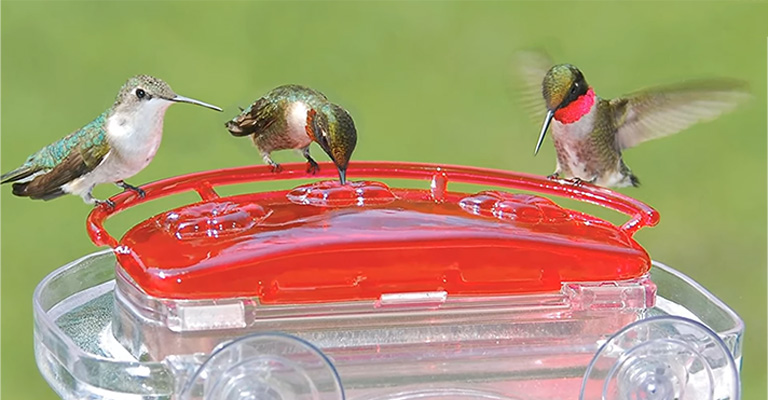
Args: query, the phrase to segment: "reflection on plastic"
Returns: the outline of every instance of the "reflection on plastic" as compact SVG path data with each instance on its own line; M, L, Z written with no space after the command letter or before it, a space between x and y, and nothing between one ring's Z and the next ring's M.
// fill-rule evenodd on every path
M380 182L368 181L350 181L345 186L335 181L323 181L296 187L285 196L294 204L309 205L320 207L342 207L380 205L388 204L395 200L395 196L386 185Z
M487 191L462 199L459 204L466 211L473 214L498 218L504 220L511 220L528 223L538 223L544 221L551 223L564 222L571 218L567 211L550 200L542 197L523 194L514 194L492 191Z
M279 333L269 333L246 336L225 344L211 355L185 387L180 396L180 400L343 400L345 396L338 373L331 362L321 351L311 344L297 337Z
M128 231L119 243L131 252L117 254L120 265L146 294L161 298L190 299L257 297L262 304L281 304L337 301L376 300L385 293L446 291L449 296L487 295L560 291L563 282L615 281L639 278L650 269L650 257L629 234L604 220L560 207L551 200L528 194L482 192L477 194L445 193L442 201L436 202L428 190L390 188L379 182L354 182L342 187L335 181L300 186L292 190L247 194L174 209L144 221Z
M169 235L181 240L190 240L202 237L219 238L243 233L253 229L267 214L263 208L257 204L239 204L227 201L213 202L190 206L182 209L167 212L155 218L158 228L164 231Z
M701 323L681 317L666 316L644 319L629 325L614 335L600 348L587 369L580 395L580 400L602 399L607 400L641 399L646 400L726 400L738 400L740 396L740 386L737 367L728 349L719 336Z

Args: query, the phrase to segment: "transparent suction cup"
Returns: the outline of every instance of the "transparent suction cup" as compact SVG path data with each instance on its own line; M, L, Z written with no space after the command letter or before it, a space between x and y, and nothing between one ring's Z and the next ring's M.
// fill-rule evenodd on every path
M732 356L723 342L715 333L701 323L681 317L661 316L638 321L629 325L611 337L599 350L591 362L585 374L580 396L580 400L694 400L725 399L738 400L740 396L740 386L737 369Z
M329 359L318 349L308 342L293 336L276 333L274 334L257 334L243 337L228 343L215 352L211 356L200 368L181 393L180 400L319 400L344 400L345 397L339 376Z
M515 398L508 397L493 393L471 389L455 388L436 388L430 389L401 392L373 398L368 400L515 400Z

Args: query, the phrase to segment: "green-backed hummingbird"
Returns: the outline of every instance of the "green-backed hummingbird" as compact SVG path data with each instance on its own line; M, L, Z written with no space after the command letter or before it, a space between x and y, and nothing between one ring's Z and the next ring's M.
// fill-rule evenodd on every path
M357 133L352 117L344 108L329 101L325 95L313 89L298 85L284 85L271 90L230 121L226 123L226 127L233 136L250 136L260 153L265 163L270 164L275 172L280 171L280 167L271 157L271 151L290 149L299 149L308 162L307 172L314 173L320 168L311 156L309 148L312 141L316 141L334 163L338 170L341 185L346 184L346 170L357 141Z
M137 174L151 162L161 142L164 115L168 107L176 102L190 103L221 111L219 107L176 94L163 80L147 75L139 75L131 78L122 86L113 105L90 123L33 154L19 167L1 176L0 183L13 182L13 195L48 200L67 194L80 195L87 204L105 204L113 206L110 200L99 200L92 197L92 190L96 184L114 183L125 190L132 190L143 198L144 192L140 188L127 184L125 180Z
M645 141L676 133L698 122L712 120L724 113L732 110L749 96L744 83L730 80L702 80L651 88L613 99L603 99L597 96L579 69L571 64L554 65L545 55L538 53L523 53L520 60L522 77L529 88L538 92L539 109L543 109L540 98L543 94L546 113L534 154L538 153L550 124L557 157L557 166L550 178L566 178L578 184L583 181L606 187L639 186L639 180L622 160L622 151Z

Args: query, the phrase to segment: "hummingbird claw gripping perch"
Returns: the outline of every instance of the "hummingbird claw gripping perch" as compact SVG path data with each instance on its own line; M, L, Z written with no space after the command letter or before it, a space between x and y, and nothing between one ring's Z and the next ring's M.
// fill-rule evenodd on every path
M104 200L94 200L95 207L104 206L110 209L114 209L115 208L115 204L112 200L108 199Z
M313 175L317 173L320 169L319 165L313 160L309 161L308 162L306 172Z
M272 172L276 173L280 173L283 169L281 165L273 161L268 165L271 165L272 169Z
M115 183L119 187L125 190L129 190L135 192L138 196L138 197L143 199L146 195L145 191L139 187L131 185L123 181L119 181Z
M580 178L574 178L570 180L570 183L574 186L579 187L583 185L584 180Z

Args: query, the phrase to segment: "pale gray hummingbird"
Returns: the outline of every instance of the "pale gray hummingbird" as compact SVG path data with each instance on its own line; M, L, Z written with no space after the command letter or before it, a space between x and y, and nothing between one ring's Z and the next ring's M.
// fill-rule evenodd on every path
M721 79L701 80L651 88L613 99L603 99L598 96L578 68L570 64L554 65L545 54L534 52L520 52L518 65L523 87L523 97L527 95L529 100L536 96L537 109L547 111L534 154L538 153L550 124L557 157L556 171L549 178L566 178L578 184L583 181L606 187L639 186L639 180L622 160L622 152L645 141L677 133L696 123L711 120L735 108L749 97L745 82Z
M33 154L19 167L1 176L0 183L13 182L13 195L48 200L67 194L80 195L86 203L114 205L110 200L99 200L92 197L92 190L96 184L114 183L121 188L134 191L142 198L145 194L143 190L124 181L141 171L151 162L161 144L164 115L168 107L176 102L190 103L220 111L221 108L196 100L178 95L163 80L147 75L139 75L131 78L122 86L113 105L90 123Z

